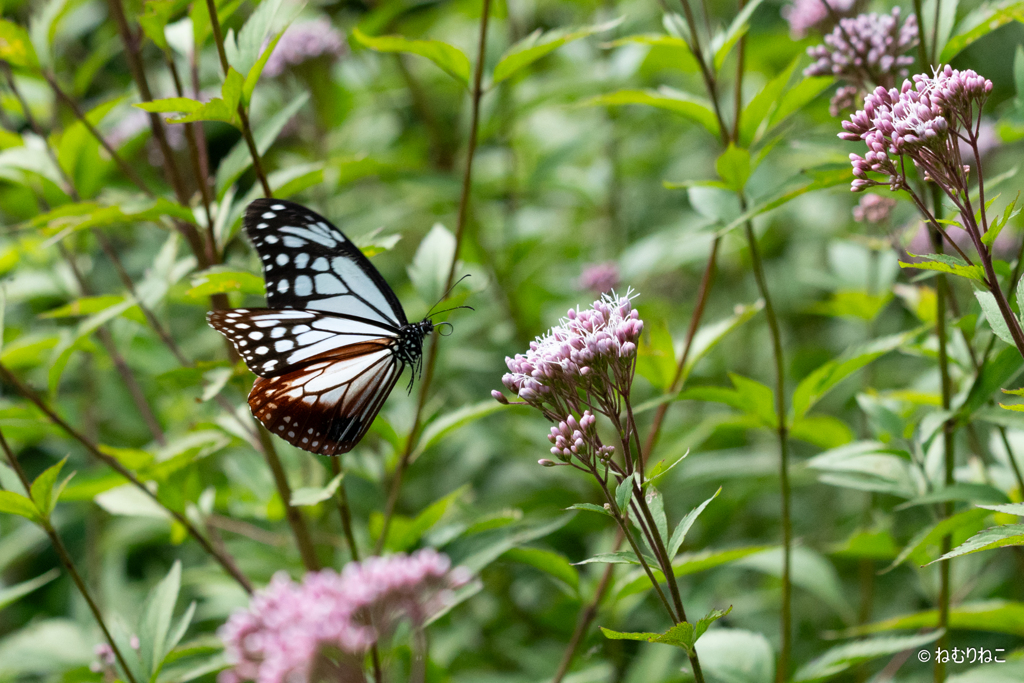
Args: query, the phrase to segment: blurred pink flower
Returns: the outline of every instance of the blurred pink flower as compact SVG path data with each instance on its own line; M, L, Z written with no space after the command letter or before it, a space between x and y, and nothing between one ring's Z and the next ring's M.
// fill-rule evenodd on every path
M345 53L348 46L339 31L333 27L327 18L321 17L314 20L294 23L286 29L264 66L263 74L269 77L277 77L289 67L320 56L335 58Z
M613 261L586 265L583 270L578 282L579 289L599 294L610 292L620 284L620 276L617 264Z
M469 580L469 573L462 568L451 569L449 559L430 548L408 556L401 554L349 563L340 574L332 570L307 573L301 583L294 582L283 572L278 573L267 587L254 596L248 609L235 612L220 630L227 657L234 667L219 674L218 683L236 683L249 680L259 683L305 683L329 669L333 681L363 681L362 665L364 653L380 639L390 635L398 621L406 617L417 629L450 601L452 591Z
M857 206L852 211L854 220L858 222L866 222L872 224L882 223L888 219L897 203L894 199L874 194L864 194L861 198Z
M782 12L783 17L790 23L791 35L795 38L803 38L809 30L814 29L824 30L832 26L835 22L834 16L841 18L854 15L858 10L862 0L827 0L828 8L825 4L825 0L794 0L793 4L783 7Z

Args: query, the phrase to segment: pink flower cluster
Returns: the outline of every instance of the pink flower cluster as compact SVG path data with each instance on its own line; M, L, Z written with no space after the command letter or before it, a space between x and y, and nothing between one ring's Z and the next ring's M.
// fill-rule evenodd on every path
M620 276L617 264L613 261L587 265L583 270L578 283L579 289L600 294L613 291L620 284Z
M842 19L829 35L824 38L824 44L809 47L807 53L816 61L804 71L804 76L834 76L848 85L840 87L831 102L830 112L836 117L843 109L854 106L858 96L867 91L871 85L890 87L896 83L896 79L907 76L907 68L914 62L913 58L904 54L918 43L918 29L915 15L911 15L900 25L900 9L895 7L890 14L861 14L854 18Z
M548 438L552 444L551 453L563 463L569 464L574 457L587 464L594 454L600 459L609 459L614 452L612 447L599 445L595 428L596 418L590 410L585 410L578 422L574 416L570 415L551 428ZM541 460L541 464L558 464L551 461Z
M606 295L585 310L570 309L565 317L545 335L530 344L529 352L505 359L509 372L501 378L504 386L528 404L550 412L554 422L574 413L579 414L580 396L585 395L602 406L618 405L615 393L628 394L635 365L637 346L643 325L628 296ZM497 400L502 400L500 392L494 392Z
M853 208L853 217L856 222L865 222L871 224L877 224L885 222L890 216L897 203L894 199L876 194L869 193L862 196L857 206Z
M975 121L993 84L972 70L959 71L947 67L936 70L935 76L915 75L912 83L905 80L901 89L879 87L865 98L864 108L842 123L845 133L839 134L839 138L850 141L863 140L870 151L863 157L855 154L850 155L855 178L850 189L856 192L880 183L866 177L869 171L887 175L890 190L902 189L906 183L902 162L903 155L907 155L929 180L933 180L948 188L956 186L964 173L957 140L977 138Z
M795 0L793 4L783 8L782 13L790 25L791 33L794 38L803 38L809 30L826 28L834 23L834 17L846 17L855 14L858 8L862 4L861 0Z
M328 19L322 17L311 21L297 22L288 27L265 64L263 73L269 77L275 77L284 72L287 68L317 57L324 56L335 58L345 53L347 46L340 32L333 27Z
M469 573L462 568L451 569L449 559L429 548L407 556L401 554L349 563L340 574L331 570L308 573L300 584L280 572L265 589L254 596L248 609L235 612L220 630L232 669L220 673L219 683L254 681L258 683L306 683L314 670L324 666L323 653L331 653L342 662L334 667L348 668L361 680L363 654L378 640L388 636L401 618L408 618L417 629L451 600L451 591L469 581Z

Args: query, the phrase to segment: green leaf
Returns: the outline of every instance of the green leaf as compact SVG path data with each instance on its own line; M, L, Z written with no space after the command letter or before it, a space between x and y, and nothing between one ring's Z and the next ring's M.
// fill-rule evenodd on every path
M265 295L265 286L263 278L246 272L218 270L207 270L192 276L191 287L185 295L193 300L204 300L215 294L231 292L240 292L244 294Z
M807 467L820 473L819 479L824 483L858 490L873 491L908 498L917 495L918 490L908 453L901 451L889 449L882 443L871 441L859 441L831 449L812 458L805 463Z
M975 295L981 306L982 311L992 331L999 339L1012 346L1015 346L1015 342L1007 324L1000 310L994 295L991 292L976 290Z
M669 542L667 548L668 557L674 559L683 543L686 535L693 524L709 503L717 497L722 492L722 487L719 487L713 495L695 508L682 519L675 529Z
M810 409L843 380L876 359L898 348L909 341L917 332L913 331L880 338L859 346L853 347L837 358L824 364L804 378L793 392L792 409L793 421L804 417Z
M983 283L985 279L983 267L979 265L969 265L960 258L945 254L936 254L920 255L907 252L909 256L928 259L924 261L911 263L899 261L900 268L905 268L936 271L955 275Z
M1024 603L1000 600L955 604L950 606L948 626L950 631L967 630L991 633L1001 633L1019 636L1024 636ZM939 618L938 609L932 609L898 616L845 630L841 635L845 637L864 635L894 630L918 630L926 628L934 629L938 627Z
M238 108L241 97L244 79L234 68L230 68L221 88L222 98L212 98L209 102L201 103L187 98L175 97L136 104L135 106L146 111L162 113L175 112L184 112L185 116L167 119L167 123L176 124L203 121L221 121L239 128Z
M971 385L970 390L963 404L958 411L958 420L965 423L980 409L987 405L995 392L1018 376L1024 367L1024 361L1015 346L1004 348L980 368Z
M647 473L647 478L644 484L644 488L657 481L682 461L690 452L687 450L678 455L671 463L667 465L665 460L661 460L652 468Z
M34 522L38 522L40 518L39 513L32 501L26 497L11 491L0 490L0 512L15 514L26 518Z
M455 236L442 224L436 222L419 245L412 263L408 268L409 277L423 301L436 302L444 293L444 288L456 251Z
M835 317L846 317L869 321L874 320L893 298L893 294L889 292L874 294L865 291L849 290L841 290L831 294L830 299L825 302L816 302L805 310L810 313Z
M146 0L143 11L138 17L138 21L146 36L151 40L162 50L166 52L169 48L165 34L165 29L171 17L176 11L180 3L176 0Z
M30 493L32 500L39 511L43 519L48 519L56 503L56 496L54 496L54 487L61 470L66 461L68 456L65 456L62 460L43 471L32 483Z
M618 552L600 553L583 561L572 563L577 566L594 563L615 564L629 564L638 566L641 564L636 554L632 551L616 551ZM649 566L656 566L657 562L652 557L644 556L645 560Z
M95 314L121 303L126 299L123 295L102 295L79 298L70 303L40 314L39 318L51 319L82 316Z
M446 436L462 427L501 410L506 407L491 399L466 405L431 421L424 429L416 446L412 453L411 462L413 462L429 448L438 443Z
M452 560L454 566L464 566L472 572L478 572L510 549L544 537L563 527L574 518L575 514L565 514L553 519L535 520L525 520L521 523L478 533L449 544L446 548L446 552Z
M0 19L0 60L4 60L14 67L21 67L33 70L39 70L40 62L27 31L19 25L5 19Z
M359 43L375 51L389 53L409 53L425 57L464 85L468 87L471 71L471 64L469 58L457 48L444 42L433 40L412 40L396 35L392 35L372 37L365 34L358 28L354 28L352 35Z
M398 528L394 526L388 537L386 545L388 549L397 552L407 550L419 542L425 533L436 525L455 501L464 496L469 489L468 485L463 485L428 506L422 511L407 525L403 528Z
M987 231L981 237L982 243L991 248L998 236L1009 220L1019 214L1020 210L1015 208L1021 194L1019 192L1012 202L1005 207L1003 214L994 220Z
M60 574L60 569L54 568L37 577L8 587L0 588L0 610L57 578Z
M271 26L283 0L262 0L239 31L236 42L230 30L226 37L225 49L230 67L240 74L249 74L257 62L260 51L271 32Z
M794 585L808 592L824 604L830 607L847 622L853 621L854 615L848 602L837 572L831 562L821 554L807 547L797 546L792 549L790 561L791 579ZM756 570L774 577L782 577L783 557L782 548L774 548L738 561L738 566Z
M610 30L622 22L623 17L612 21L569 31L562 29L553 30L542 33L539 29L509 48L503 55L494 69L492 81L495 85L507 79L519 71L568 43L598 33Z
M257 149L261 155L266 154L285 126L305 104L309 99L309 92L302 92L291 100L279 111L258 125L252 133ZM216 177L217 198L219 202L236 180L252 166L253 160L249 149L244 139L240 139L217 166Z
M1011 525L1001 525L983 530L949 552L927 564L930 564L960 556L1003 547L1024 545L1024 524L1015 524Z
M989 511L982 509L975 508L958 513L921 530L903 549L893 562L880 573L887 573L901 564L912 555L919 558L919 563L924 564L924 554L929 546L936 547L940 545L942 539L946 536L965 529L979 528L983 520L989 516Z
M920 505L927 505L941 502L954 501L997 503L1008 503L1009 499L1003 491L989 484L958 482L905 502L895 507L897 511Z
M710 631L701 639L699 652L701 664L707 680L719 681L723 683L773 683L775 679L775 658L767 638L761 634L745 630L720 627Z
M140 647L139 652L144 668L153 678L157 674L169 650L167 643L174 610L180 589L181 575L181 561L175 561L166 577L154 586L142 607L142 614L138 632Z
M715 137L720 136L718 121L709 102L690 94L663 86L657 90L622 90L590 98L582 102L580 106L615 106L636 104L650 106L674 112L702 126Z
M617 485L615 491L615 500L617 508L621 514L625 515L627 511L627 507L632 499L634 480L632 476L628 476Z
M1024 22L1024 4L1012 0L992 5L983 5L966 16L955 29L953 35L942 50L938 62L947 64L957 55L974 42L995 30L1013 21Z
M638 34L624 37L607 43L605 47L614 48L630 44L646 45L651 47L650 57L655 55L658 50L665 55L665 62L671 64L673 69L689 73L698 72L699 65L686 41L676 36L659 33L657 34Z
M770 131L808 104L833 85L835 79L830 76L820 76L816 77L804 77L784 93L770 117L766 131Z
M316 505L333 497L342 481L344 473L340 473L334 477L323 487L306 487L298 488L293 490L290 502L290 506L309 506Z
M1024 516L1024 503L1014 503L1010 504L988 505L979 505L978 507L1002 513L1020 516Z
M809 415L796 420L789 426L789 436L825 449L836 448L848 443L854 439L854 434L850 427L840 419L830 415Z
M251 99L252 95L262 73L266 63L283 35L284 31L281 31L274 36L255 63L248 71L245 78L242 90L242 103L247 106ZM308 96L307 91L301 94Z
M754 11L759 7L763 0L754 0L747 4L736 15L725 32L715 36L710 44L714 54L713 63L715 72L720 70L729 54L733 48L749 29L749 20Z
M678 578L735 562L749 556L768 550L772 546L758 545L720 550L708 549L692 553L686 553L676 556L672 563L674 575ZM620 599L653 589L647 574L641 568L634 573L624 578L615 598ZM661 584L665 583L664 575L655 567L651 568L657 581Z
M667 390L673 381L677 368L677 364L672 336L664 320L656 318L650 321L645 321L644 330L638 347L637 362L637 372L657 388Z
M602 632L606 638L613 640L633 640L672 645L683 649L692 656L696 642L713 622L729 613L732 608L731 606L725 610L713 610L699 620L696 625L684 622L675 625L663 634L642 632L638 633L626 633L614 631L601 627Z
M655 524L655 529L663 542L668 538L668 527L667 520L664 509L664 499L660 492L653 486L648 486L642 494L653 519Z
M565 509L570 510L582 510L594 512L602 514L606 516L613 517L611 511L600 505L585 503L577 503L579 504L574 504Z
M731 142L727 149L718 158L716 162L716 170L719 176L728 187L737 192L742 192L751 173L751 159L749 150L737 147Z
M748 210L732 220L717 231L717 236L722 236L752 219L775 209L806 193L841 185L847 185L853 180L852 169L848 163L840 165L829 165L805 170L782 185L781 189L767 199L758 201ZM808 176L812 179L807 181Z
M936 640L944 634L943 629L913 636L884 636L846 644L832 648L801 667L793 679L795 683L827 680L859 664L881 657L893 655L908 650L918 650L923 646Z
M754 96L744 109L741 118L739 136L739 142L740 146L749 148L757 138L758 131L778 103L784 90L789 82L801 57L796 58L779 74L768 82L758 94Z
M574 591L579 591L579 573L572 565L564 555L550 550L535 548L513 548L506 552L502 557L507 560L530 565L564 583Z
M731 332L737 329L752 318L763 309L764 305L763 301L759 300L755 303L744 305L738 305L734 310L733 314L719 321L702 326L695 335L691 345L691 350L684 367L683 380L689 377L690 373L699 360L703 358L720 342Z

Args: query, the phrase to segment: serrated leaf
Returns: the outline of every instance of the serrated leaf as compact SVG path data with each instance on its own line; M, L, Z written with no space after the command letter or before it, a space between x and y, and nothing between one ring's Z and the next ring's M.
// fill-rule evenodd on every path
M46 469L32 482L30 492L31 498L43 519L48 519L54 507L56 501L53 495L55 485L61 470L66 461L68 456L65 456L62 460Z
M1024 545L1024 524L1015 524L1011 525L1001 525L983 530L949 552L928 564L950 559L960 556L1003 547Z
M0 490L0 512L19 515L35 522L40 521L39 513L32 501L26 497L10 491Z
M389 53L409 53L425 57L464 85L468 87L471 71L471 64L469 58L457 48L449 44L435 40L412 40L396 35L370 37L355 27L352 34L357 42L375 51Z
M600 505L585 503L577 503L579 504L574 504L565 509L570 510L582 510L594 512L602 514L606 516L613 517L611 511Z
M754 0L744 6L733 19L728 28L722 33L713 38L710 46L714 54L713 63L715 72L720 70L729 54L733 48L749 29L749 20L755 10L759 7L763 0Z
M145 669L151 676L155 676L168 652L167 641L175 606L180 589L181 575L181 561L175 561L167 575L150 591L142 608L142 616L140 621L138 634L140 643L139 654Z
M631 551L616 551L618 552L600 553L583 561L572 563L577 566L594 563L613 564L629 564L638 566L641 564L635 553ZM648 566L656 566L657 562L652 558L644 556Z
M999 307L994 295L991 292L976 290L975 295L981 306L982 311L992 331L999 339L1012 346L1016 346L1012 335Z
M537 61L566 44L591 35L609 30L622 23L623 18L604 23L569 31L562 29L557 29L541 33L539 29L509 48L503 55L494 69L492 81L495 85L509 78L522 69Z
M943 629L912 636L885 636L842 645L834 647L801 667L793 679L794 683L805 683L829 679L857 665L877 658L896 654L900 652L918 650L923 646L936 640L944 634Z
M616 505L620 513L625 515L627 511L627 507L632 499L634 479L630 475L617 485L615 491L615 499Z
M686 535L693 524L709 503L717 497L722 492L722 487L719 487L713 495L695 508L682 519L675 529L667 547L668 555L670 559L674 559L684 541Z
M849 349L839 357L824 364L812 372L799 383L793 393L792 406L793 419L799 419L805 416L809 410L840 382L868 364L908 342L916 333L916 331L887 336Z

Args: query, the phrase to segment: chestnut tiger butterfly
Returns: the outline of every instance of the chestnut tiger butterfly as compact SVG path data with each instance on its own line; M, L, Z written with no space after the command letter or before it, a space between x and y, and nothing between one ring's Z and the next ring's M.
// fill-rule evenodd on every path
M266 287L267 308L217 310L207 314L209 324L228 339L257 378L247 400L252 411L269 431L297 447L318 454L331 456L348 452L362 439L405 368L411 366L414 376L421 371L423 341L436 327L429 317L410 325L397 296L369 260L337 227L315 212L292 202L267 198L254 200L247 208L243 225L261 260Z

